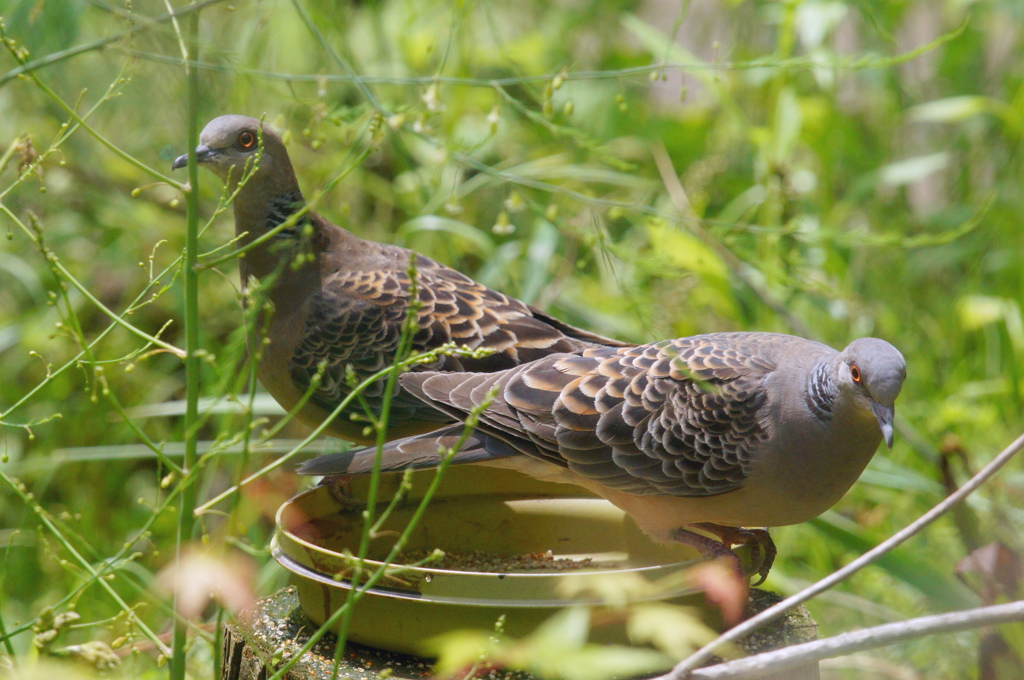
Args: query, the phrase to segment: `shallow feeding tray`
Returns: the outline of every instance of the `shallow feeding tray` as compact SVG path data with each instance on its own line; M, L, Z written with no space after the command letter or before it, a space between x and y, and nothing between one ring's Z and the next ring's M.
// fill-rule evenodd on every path
M448 564L407 567L368 590L355 607L348 638L362 644L405 653L423 653L423 641L447 631L466 628L492 630L500 616L505 616L503 630L511 636L523 636L564 606L588 601L565 596L564 583L580 574L623 573L638 576L653 584L640 599L679 600L695 593L678 578L668 578L693 565L699 554L687 545L656 545L618 508L578 487L542 482L514 472L475 466L450 467L402 554L421 557L437 547L449 554ZM350 573L352 563L343 553L357 553L362 527L362 507L342 507L322 485L291 498L279 509L272 551L275 558L295 576L301 607L310 619L321 626L346 600L351 583L335 576ZM364 575L376 571L414 512L435 473L426 471L413 474L413 488L371 543ZM382 476L381 511L391 498L401 476ZM625 643L624 631L611 628L596 631L599 641ZM356 478L352 490L356 499L365 499L367 480ZM481 553L490 555L471 572L458 562L481 560Z

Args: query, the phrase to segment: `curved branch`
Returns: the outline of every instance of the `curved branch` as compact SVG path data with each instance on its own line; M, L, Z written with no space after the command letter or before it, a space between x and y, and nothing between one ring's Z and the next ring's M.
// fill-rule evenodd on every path
M697 680L755 680L809 663L931 635L963 631L979 627L1011 622L1024 621L1024 600L1010 603L923 617L881 625L789 647L692 671L689 676Z
M820 581L736 626L696 652L676 666L670 673L652 680L680 680L693 676L692 671L709 660L717 649L729 642L734 642L766 624L778 618L787 610L810 599L816 595L827 590L876 560L913 536L946 513L954 506L976 490L1024 448L1024 434L1022 434L965 484L918 519L864 555Z

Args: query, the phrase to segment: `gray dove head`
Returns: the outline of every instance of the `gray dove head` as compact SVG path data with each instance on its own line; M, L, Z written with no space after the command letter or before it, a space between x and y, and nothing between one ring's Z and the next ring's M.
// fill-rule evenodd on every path
M873 413L881 429L888 447L892 448L894 435L893 431L894 403L900 392L906 376L906 363L901 353L888 342L874 338L862 338L852 342L839 356L837 378L841 391L852 394L856 402Z
M222 179L226 180L229 175L237 182L254 161L261 146L260 133L261 122L257 119L241 115L224 115L210 121L200 134L200 144L196 149L197 162L209 168ZM263 124L262 129L262 155L259 161L258 175L266 175L282 171L293 174L286 149L279 135L270 126ZM177 157L172 166L172 170L186 167L188 154Z

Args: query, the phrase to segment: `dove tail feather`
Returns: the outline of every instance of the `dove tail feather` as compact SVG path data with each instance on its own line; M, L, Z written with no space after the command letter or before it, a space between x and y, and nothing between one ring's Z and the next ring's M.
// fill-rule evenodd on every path
M463 433L464 425L458 424L434 432L385 443L381 457L381 471L388 472L436 468L442 461L441 451L456 446ZM296 469L298 473L311 476L354 475L366 475L372 472L376 461L377 447L367 447L351 451L324 455L302 463ZM518 455L518 451L502 441L480 433L473 433L465 441L452 460L452 464L475 463Z

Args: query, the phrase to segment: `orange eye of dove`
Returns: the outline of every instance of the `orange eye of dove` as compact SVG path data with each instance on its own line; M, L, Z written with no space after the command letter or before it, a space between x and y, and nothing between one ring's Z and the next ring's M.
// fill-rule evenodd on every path
M256 136L252 133L248 131L244 131L239 137L238 141L241 148L246 149L250 149L255 145L256 141Z
M859 385L862 381L862 376L861 372L859 368L856 364L852 364L850 370L852 380Z

